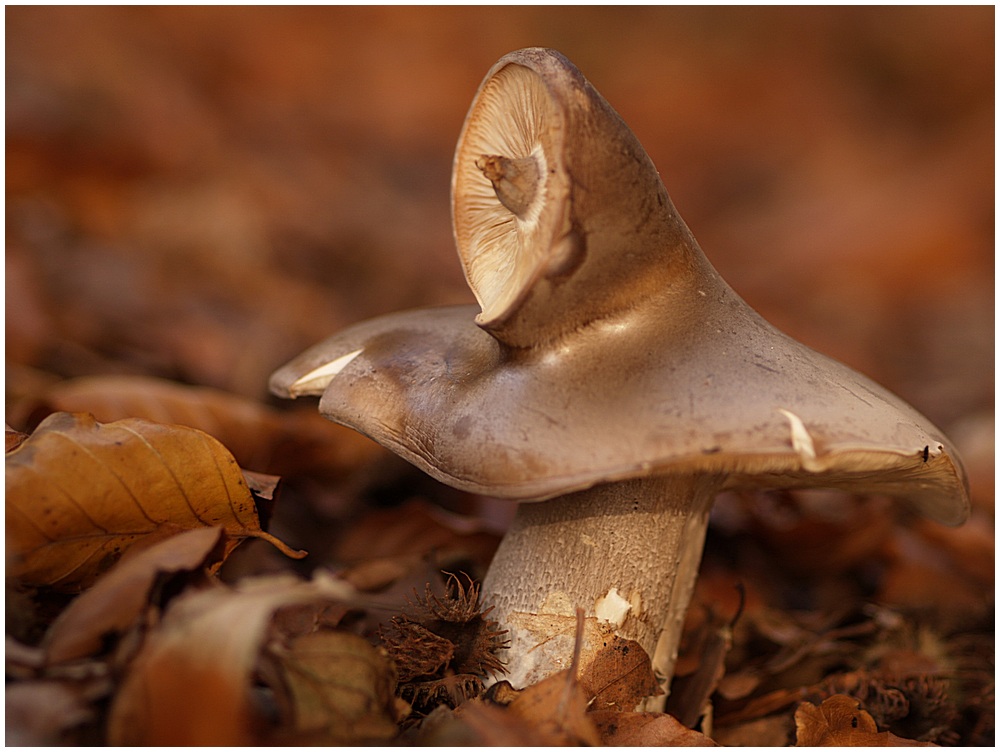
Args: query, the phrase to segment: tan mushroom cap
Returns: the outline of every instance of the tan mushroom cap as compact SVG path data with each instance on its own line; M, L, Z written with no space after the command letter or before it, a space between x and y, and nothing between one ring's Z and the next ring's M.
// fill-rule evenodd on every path
M942 432L906 403L860 374L792 340L765 322L719 277L676 212L648 156L615 112L567 60L551 50L528 49L506 56L489 72L472 106L455 156L453 215L459 254L480 305L396 313L358 324L307 351L272 376L272 391L287 396L322 394L320 410L332 420L362 432L440 480L464 490L520 500L544 500L603 483L669 473L717 475L720 487L828 487L894 495L940 523L959 524L968 514L967 482L959 460Z
M610 481L666 473L702 473L723 475L722 487L827 487L888 494L910 502L922 513L947 525L964 521L968 506L965 475L947 438L913 408L860 374L793 341L772 328L725 287L690 295L685 314L601 322L572 343L549 352L509 351L474 324L474 305L396 313L354 326L300 356L273 376L272 387L285 396L292 384L317 367L359 351L327 385L319 408L327 417L373 438L441 481L467 491L522 500L542 500Z

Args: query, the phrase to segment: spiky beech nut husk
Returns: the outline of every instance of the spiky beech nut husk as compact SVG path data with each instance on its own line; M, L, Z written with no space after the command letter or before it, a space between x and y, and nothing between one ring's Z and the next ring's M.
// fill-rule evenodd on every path
M390 656L396 662L400 677L399 695L422 711L443 702L453 707L464 700L482 693L484 679L490 675L503 673L504 667L496 653L506 646L504 630L500 630L496 622L487 618L491 608L482 609L479 603L479 586L468 577L465 585L455 574L448 574L445 595L435 595L428 583L423 596L415 594L415 599L408 609L410 613L392 618L385 629L380 630L380 636Z

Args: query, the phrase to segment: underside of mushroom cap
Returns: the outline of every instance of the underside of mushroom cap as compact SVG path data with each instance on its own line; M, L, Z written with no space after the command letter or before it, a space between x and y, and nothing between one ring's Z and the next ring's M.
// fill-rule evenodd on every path
M397 313L357 325L308 351L273 376L272 389L281 394L322 365L347 359L337 374L326 379L320 410L330 419L364 433L443 482L468 491L521 500L542 500L608 482L669 473L718 475L721 487L824 487L893 495L945 525L962 523L968 512L967 484L961 465L945 436L909 405L854 371L791 340L767 324L729 291L713 302L698 296L700 338L692 337L689 327L659 318L603 321L567 344L543 354L507 349L474 324L475 307L466 306Z
M686 256L696 243L675 210L651 160L626 124L572 63L556 51L532 47L505 55L487 74L471 106L456 148L452 181L452 215L457 248L468 282L482 308L476 322L512 347L535 347L628 306L663 283L663 269L673 256Z

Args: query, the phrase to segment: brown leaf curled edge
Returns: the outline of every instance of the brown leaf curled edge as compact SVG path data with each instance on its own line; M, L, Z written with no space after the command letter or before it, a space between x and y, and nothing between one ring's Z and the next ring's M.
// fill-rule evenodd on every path
M216 527L185 531L158 543L118 563L96 581L93 587L76 597L52 624L43 641L47 664L53 664L95 654L100 650L107 635L126 630L146 605L155 582L166 574L194 570L217 558L222 531Z
M883 746L937 746L932 744L901 738L887 731L880 732L873 718L856 699L839 693L828 698L818 707L808 702L801 703L795 712L796 746L845 746L849 747L864 746L870 747Z
M261 529L252 497L235 459L218 441L198 430L131 419L101 425L88 414L55 413L42 422L28 440L6 455L6 512L7 576L29 586L48 586L75 592L87 587L131 546L149 544L184 530L217 526L226 530L227 553L246 537L264 538L288 555L299 559L305 552L296 552Z

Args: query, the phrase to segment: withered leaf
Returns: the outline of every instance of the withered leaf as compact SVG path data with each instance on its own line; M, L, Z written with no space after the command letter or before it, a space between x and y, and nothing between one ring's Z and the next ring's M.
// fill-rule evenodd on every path
M108 742L113 745L244 745L252 742L248 699L251 677L273 613L282 606L326 600L350 600L354 590L342 582L325 577L306 582L278 576L242 580L238 589L218 588L186 593L172 601L158 630L148 637L115 696L108 723Z
M584 744L597 747L600 743L598 731L588 713L590 692L574 679L570 670L563 670L523 689L507 707L511 713L528 724L545 739L544 744L550 745Z
M5 453L15 449L28 438L28 434L16 430L7 425L5 427Z
M427 746L452 747L493 746L509 747L542 746L551 743L551 738L545 735L523 719L503 708L475 698L464 703L454 710L445 706L439 706L427 716L420 729L420 744Z
M483 531L479 523L447 513L425 501L411 500L396 508L376 511L368 514L351 527L337 545L335 555L339 560L350 563L382 558L441 555L445 552L458 552L482 563L484 569L491 559L499 539L496 535Z
M95 713L82 688L68 681L52 680L39 680L14 683L7 686L5 693L5 743L10 746L42 746L65 745L74 741L71 737L73 729L91 720Z
M398 733L395 717L395 672L388 657L359 636L344 632L322 631L302 636L293 641L289 649L272 651L279 661L284 683L288 693L287 703L291 713L292 738L299 736L327 744L359 744L390 740Z
M796 737L796 746L937 746L933 744L901 738L889 732L879 732L875 721L856 699L846 695L833 695L822 702L819 707L807 702L800 704L795 713Z
M102 425L88 415L57 413L46 419L29 439L6 456L6 493L7 575L27 585L77 590L87 587L131 546L150 543L186 529L219 526L227 531L227 552L248 536L267 539L288 555L301 556L262 530L246 482L232 455L217 441L201 431L131 419Z
M700 628L696 654L698 658L696 670L683 677L675 677L667 703L666 710L685 726L693 728L708 706L712 695L716 690L725 674L725 658L732 646L732 629L728 620L710 612Z
M326 421L314 409L281 411L250 399L208 387L182 385L166 380L143 376L103 375L75 379L52 386L45 393L37 410L90 413L103 423L128 418L139 418L166 424L176 424L201 430L217 439L235 456L241 467L272 474L287 476L303 474L338 477L373 458L380 450L375 444L357 433Z
M649 656L637 642L612 635L605 641L605 645L600 649L582 672L579 681L592 697L591 708L597 710L633 711L645 697L663 693L653 673Z
M665 713L636 712L595 711L589 715L599 730L603 744L609 746L720 746L704 734L688 728L675 718Z
M162 574L196 569L207 564L214 549L216 559L222 554L219 545L222 535L222 528L212 527L182 532L120 561L98 579L92 588L76 597L52 624L42 643L49 665L94 654L101 649L105 636L128 628L148 602L150 590Z

